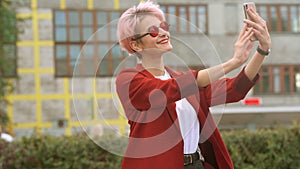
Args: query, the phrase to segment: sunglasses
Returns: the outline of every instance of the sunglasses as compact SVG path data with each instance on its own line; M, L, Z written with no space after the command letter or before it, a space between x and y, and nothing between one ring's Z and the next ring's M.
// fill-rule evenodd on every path
M170 26L167 22L163 21L165 22L161 22L159 26L160 27L158 27L154 25L148 28L148 33L146 33L140 36L133 38L131 39L134 41L142 38L148 35L152 36L153 37L157 37L159 34L159 28L161 28L165 31L169 31L169 26Z

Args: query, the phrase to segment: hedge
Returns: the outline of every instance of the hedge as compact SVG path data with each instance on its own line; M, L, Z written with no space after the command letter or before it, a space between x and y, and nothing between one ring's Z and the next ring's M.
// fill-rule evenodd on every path
M12 143L7 143L0 140L0 168L7 169L97 169L119 169L122 157L107 152L97 145L86 136L79 136L65 136L61 137L47 136L23 138ZM300 168L300 125L295 125L294 127L288 128L279 127L272 129L263 129L252 131L245 130L231 131L222 131L222 135L230 153L236 169L296 169Z
M110 169L119 168L121 161L121 157L112 154L102 149L92 141L86 136L83 136L72 136L68 137L66 136L60 137L48 136L25 138L19 141L15 141L11 143L0 142L0 164L2 161L2 168L0 169L70 169Z
M279 127L272 129L264 129L252 131L243 130L241 131L235 131L223 132L223 137L231 156L236 169L300 169L300 125L297 124L290 128Z

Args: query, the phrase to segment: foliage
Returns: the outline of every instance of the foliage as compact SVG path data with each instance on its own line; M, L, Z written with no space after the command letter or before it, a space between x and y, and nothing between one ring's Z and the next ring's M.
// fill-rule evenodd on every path
M25 138L19 141L15 141L9 144L8 143L0 142L0 162L2 161L3 169L72 169L108 169L119 168L121 158L106 151L102 149L87 137L86 136L78 136L64 137L60 137L48 136Z
M235 168L252 169L268 169L272 168L281 169L298 169L300 166L300 125L295 125L294 127L286 129L282 127L278 127L274 129L264 129L252 131L245 130L239 131L224 132L223 134L224 140L227 146L230 153L235 166Z
M15 53L15 45L17 38L16 16L15 11L11 6L11 2L8 0L4 0L0 1L0 23L1 21L0 30L0 56L1 54L0 61L0 73L1 81L6 79L2 77L8 77L14 75L14 71L15 66L13 62L16 58ZM5 85L4 83L0 83L0 90ZM2 92L1 91L1 96L3 96Z
M8 124L9 120L7 113L0 109L0 127L2 126L6 126L4 125Z
M0 0L0 56L0 125L6 125L8 122L8 118L5 111L4 112L2 104L3 105L7 103L5 97L8 93L12 92L13 88L10 83L8 77L10 77L15 76L16 72L16 54L15 50L16 46L17 34L15 11L11 6L11 0Z

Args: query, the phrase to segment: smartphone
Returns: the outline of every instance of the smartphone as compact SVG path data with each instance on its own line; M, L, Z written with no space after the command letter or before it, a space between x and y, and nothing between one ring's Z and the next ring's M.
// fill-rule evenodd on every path
M247 2L243 4L244 13L245 17L245 19L250 19L251 20L249 17L247 13L247 9L251 8L255 11L256 11L256 7L254 2ZM255 35L254 35L249 39L252 41L256 41L257 39Z

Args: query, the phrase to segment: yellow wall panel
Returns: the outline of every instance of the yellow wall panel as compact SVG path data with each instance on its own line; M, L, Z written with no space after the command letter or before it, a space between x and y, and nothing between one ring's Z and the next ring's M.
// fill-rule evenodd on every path
M31 120L26 122L12 121L10 128L11 133L13 134L13 129L23 129L34 128L37 135L41 134L43 128L50 128L55 126L54 121L47 121L46 115L43 116L43 113L47 113L47 105L57 101L62 108L63 115L63 120L66 120L67 124L65 127L65 134L70 136L72 127L79 127L83 125L91 125L102 124L119 125L121 132L124 134L127 121L122 114L116 119L104 120L106 121L99 120L98 111L97 100L102 99L111 99L118 96L111 93L97 93L95 80L93 83L93 93L89 94L81 93L77 94L73 94L70 88L72 81L67 78L61 78L58 80L63 82L58 84L62 86L62 92L50 93L52 92L44 92L48 89L43 86L48 75L52 75L53 79L47 79L55 81L54 75L55 71L54 68L42 68L39 61L44 58L40 54L40 47L54 47L54 40L40 40L39 33L39 20L46 19L52 20L54 15L47 13L39 13L38 6L38 0L31 0L31 8L30 12L26 11L26 13L18 13L17 17L21 19L31 20L32 26L33 40L17 41L17 47L29 47L33 49L32 63L31 67L21 67L16 70L20 76L26 80L30 80L27 76L33 77L32 84L32 92L28 93L13 93L6 97L12 103L28 103L28 105L33 106L34 111L31 112L36 114L34 116L34 121ZM74 113L71 109L73 99L84 99L88 101L92 101L91 113L90 119L79 121L76 119L72 119L71 114ZM9 104L7 107L8 114L10 119L14 119L21 107L14 108L14 104ZM94 0L87 0L87 9L94 9ZM66 0L60 0L60 9L67 9ZM119 10L119 0L113 0L114 8Z

